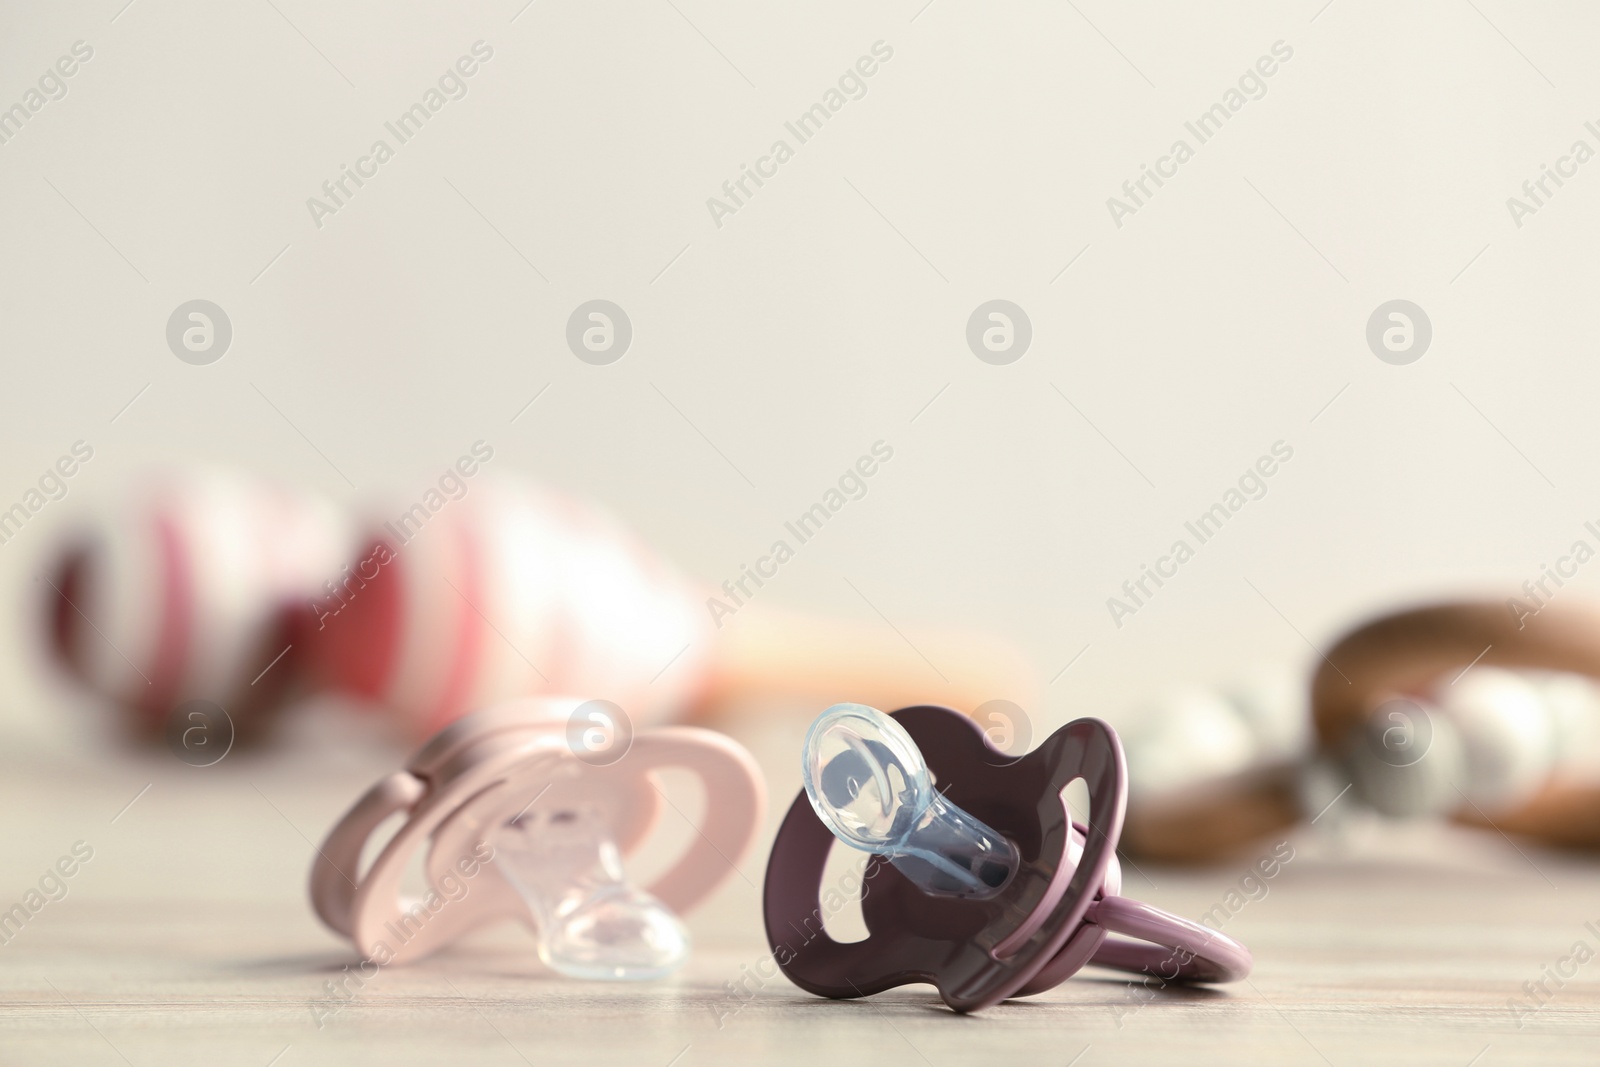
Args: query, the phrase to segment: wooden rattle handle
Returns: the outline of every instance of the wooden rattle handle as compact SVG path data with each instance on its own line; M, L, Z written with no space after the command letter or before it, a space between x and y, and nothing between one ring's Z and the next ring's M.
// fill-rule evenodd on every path
M1026 708L1037 707L1040 689L1033 670L1019 653L993 638L968 633L907 631L903 634L886 623L875 624L816 618L748 605L718 630L703 694L696 707L699 714L764 707L802 707L815 713L835 703L850 702L885 708L935 703L970 713L989 700L1006 699Z

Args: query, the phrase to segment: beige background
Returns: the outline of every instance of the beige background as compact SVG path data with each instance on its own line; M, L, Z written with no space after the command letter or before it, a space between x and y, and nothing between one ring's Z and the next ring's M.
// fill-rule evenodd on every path
M416 495L475 438L491 440L501 463L603 501L697 575L732 575L878 437L897 449L882 477L762 593L769 601L874 620L846 576L899 626L975 623L1025 648L1047 680L1089 648L1048 690L1048 723L1091 709L1115 717L1164 684L1220 681L1262 663L1297 662L1360 612L1436 591L1521 584L1596 518L1588 415L1598 371L1589 355L1595 165L1517 230L1504 202L1600 115L1586 8L1461 3L1009 6L643 4L325 5L139 1L131 5L10 5L0 33L0 100L12 102L80 38L96 54L0 154L0 311L8 328L0 498L10 502L79 437L97 452L70 492L0 551L7 590L22 590L55 522L155 457L194 455L244 463L347 500ZM1296 458L1138 617L1114 627L1105 602L1279 438ZM479 38L495 57L345 208L315 229L305 203ZM880 39L895 58L735 216L716 228L704 203ZM1253 100L1120 230L1105 203L1279 39L1295 51ZM632 350L609 368L579 363L562 341L570 310L596 296L624 306L636 328ZM163 343L170 311L196 296L220 303L235 326L231 351L208 368L181 364ZM1010 367L982 364L963 343L969 312L996 296L1019 303L1033 320L1033 347ZM1382 364L1364 344L1366 317L1393 298L1415 300L1433 320L1433 347L1410 367ZM6 716L36 723L51 716L8 671ZM360 489L356 492L259 395L264 394Z

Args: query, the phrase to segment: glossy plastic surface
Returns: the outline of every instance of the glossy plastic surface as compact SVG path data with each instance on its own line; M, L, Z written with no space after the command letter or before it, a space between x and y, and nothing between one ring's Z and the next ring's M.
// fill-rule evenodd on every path
M935 788L921 754L903 728L883 712L857 704L840 704L829 709L811 725L801 759L805 788L814 810L839 840L859 850L883 856L925 891L936 895L992 897L1014 873L1019 863L1015 847L996 831L946 799Z
M512 820L496 840L497 861L503 874L528 904L537 921L538 949L541 959L555 971L577 978L611 980L644 980L666 976L687 961L690 947L689 933L679 918L656 897L626 882L618 849L598 809L591 807L553 810L533 809Z

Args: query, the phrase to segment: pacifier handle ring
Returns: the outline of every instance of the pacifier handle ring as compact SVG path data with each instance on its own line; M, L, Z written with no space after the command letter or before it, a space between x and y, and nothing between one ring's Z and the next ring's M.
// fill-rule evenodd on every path
M361 852L372 832L391 815L414 808L427 792L426 784L408 771L397 771L376 782L344 816L318 848L310 879L310 892L314 910L326 925L347 937L352 936L351 911L362 880L360 866Z
M1085 926L1015 994L1018 998L1035 995L1055 987L1089 964L1158 979L1162 984L1223 983L1246 979L1253 965L1253 956L1243 944L1217 931L1116 893L1107 893L1091 905L1085 917Z
M1137 974L1151 975L1165 982L1206 983L1227 983L1247 978L1254 962L1246 946L1220 932L1141 902L1116 895L1104 897L1091 906L1085 920L1121 937L1108 937L1090 959L1091 964Z

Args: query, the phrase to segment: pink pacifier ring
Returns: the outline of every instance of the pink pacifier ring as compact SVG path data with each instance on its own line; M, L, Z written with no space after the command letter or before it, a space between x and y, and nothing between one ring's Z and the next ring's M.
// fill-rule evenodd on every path
M566 701L528 700L497 706L453 723L420 750L406 769L376 782L330 832L313 865L310 888L314 909L330 928L351 938L365 955L396 963L419 959L474 928L505 918L535 925L527 902L493 862L482 859L482 850L510 821L537 803L596 809L622 853L633 850L647 834L661 805L655 772L673 767L692 771L704 786L705 802L697 833L681 856L647 891L677 914L691 909L729 877L754 840L764 808L764 788L758 767L743 747L720 734L692 727L668 727L639 734L624 757L603 767L584 762L567 745ZM471 879L466 892L419 917L417 902L400 898L400 881L418 848L428 847L424 868L435 895L447 874ZM408 818L364 872L359 867L361 853L372 833L391 816L404 813Z

